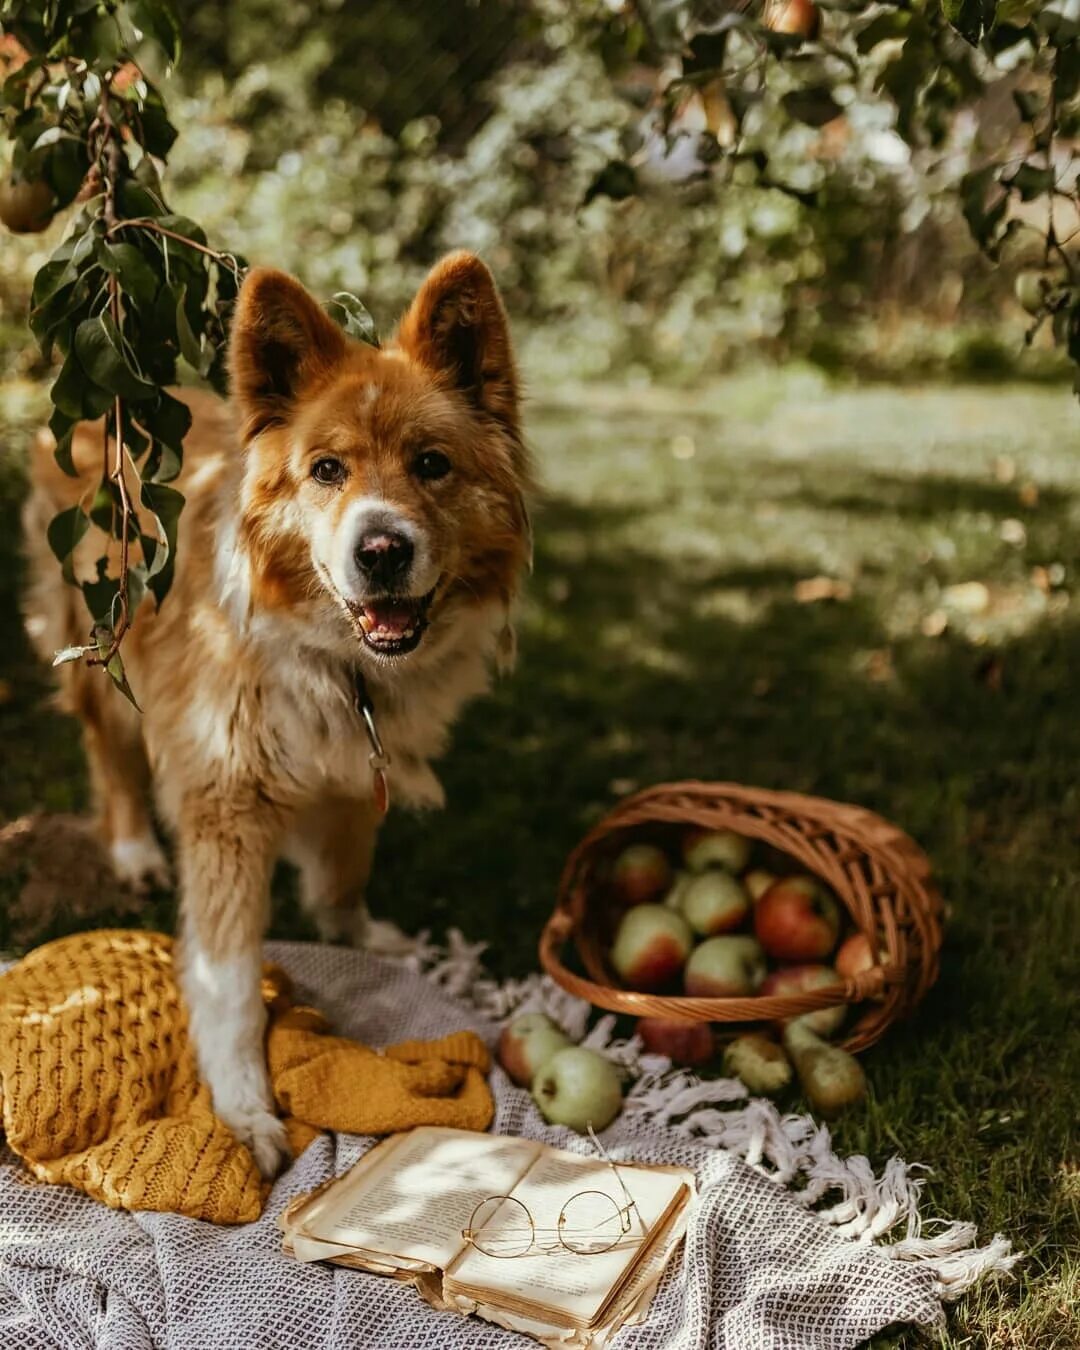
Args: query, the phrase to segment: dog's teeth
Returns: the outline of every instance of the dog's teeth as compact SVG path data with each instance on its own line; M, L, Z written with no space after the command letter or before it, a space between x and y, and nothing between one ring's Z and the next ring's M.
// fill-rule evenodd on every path
M357 621L365 635L370 634L373 626L371 620L362 611L357 617Z

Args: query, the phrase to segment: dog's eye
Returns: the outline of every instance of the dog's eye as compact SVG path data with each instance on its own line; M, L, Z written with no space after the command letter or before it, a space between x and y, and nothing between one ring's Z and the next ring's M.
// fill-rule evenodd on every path
M339 460L331 457L323 457L314 462L310 475L318 482L329 485L341 483L346 475L345 465Z
M451 470L451 463L446 455L438 451L425 451L418 455L413 463L413 471L418 478L428 481L438 480L446 476Z

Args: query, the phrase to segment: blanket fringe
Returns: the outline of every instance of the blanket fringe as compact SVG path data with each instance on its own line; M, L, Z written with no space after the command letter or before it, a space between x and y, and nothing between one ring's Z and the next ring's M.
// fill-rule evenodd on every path
M784 1188L843 1236L873 1245L888 1257L931 1269L939 1298L954 1301L987 1275L1008 1273L1022 1257L1000 1233L981 1247L973 1223L949 1222L924 1225L918 1209L926 1167L893 1157L878 1176L864 1155L841 1158L833 1150L829 1128L804 1115L782 1114L770 1100L749 1098L743 1083L729 1078L704 1080L672 1065L668 1058L647 1053L638 1038L618 1039L614 1033L616 1018L604 1014L590 1028L591 1006L539 974L499 983L483 967L486 943L469 943L458 929L450 929L445 948L432 943L426 930L412 939L382 922L376 949L423 974L497 1024L523 1011L544 1011L576 1040L606 1053L630 1079L624 1111L705 1144L731 1152Z

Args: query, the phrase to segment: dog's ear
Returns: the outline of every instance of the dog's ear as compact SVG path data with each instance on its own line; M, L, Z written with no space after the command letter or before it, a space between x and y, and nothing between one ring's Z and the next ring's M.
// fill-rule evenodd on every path
M299 393L331 371L345 356L348 344L342 331L301 284L283 272L258 267L249 273L239 294L232 323L230 343L231 390L242 415L246 440L268 426L286 419Z
M518 384L506 315L491 272L476 255L458 251L443 258L430 272L398 327L397 344L418 363L446 378L471 404L504 426L516 440L520 436Z

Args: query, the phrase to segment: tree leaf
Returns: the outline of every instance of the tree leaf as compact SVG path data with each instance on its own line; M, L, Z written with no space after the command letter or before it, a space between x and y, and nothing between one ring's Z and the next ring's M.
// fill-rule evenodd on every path
M201 375L203 371L204 357L200 343L191 326L185 308L185 302L187 294L187 284L180 286L175 308L175 318L177 337L181 353L185 359L195 372Z
M128 681L120 652L116 651L105 667L106 672L120 691L138 711L141 711ZM95 642L99 658L104 659L112 645L113 631L110 625L96 624L92 632L92 636Z
M355 296L346 292L337 292L324 306L325 312L350 336L376 348L380 348L380 342L375 321L361 301Z
M78 423L76 418L69 417L58 408L54 408L49 421L49 429L56 442L54 457L61 470L70 477L79 477L72 458L72 441L74 430Z
M1055 184L1055 169L1051 166L1040 166L1028 161L1021 165L1008 181L1008 185L1018 191L1023 201L1029 201L1039 196L1052 192Z
M159 0L127 0L125 8L134 27L156 43L162 50L170 63L174 64L179 60L181 47L180 34L175 17L170 7Z
M90 527L90 519L78 504L61 512L52 519L47 528L47 539L51 549L62 566L63 579L68 583L75 585L73 552Z
M137 402L153 398L157 393L157 387L141 378L128 364L123 352L118 331L111 315L102 313L79 324L75 334L74 351L83 370L96 384L115 396Z
M157 538L143 534L142 539L143 550L148 564L146 576L148 586L160 606L170 588L175 562L176 542L179 518L184 506L184 498L177 490L159 483L143 482L141 489L141 503L153 514L158 530Z
M582 203L586 206L599 196L606 196L614 200L622 200L638 194L638 178L635 168L625 161L611 160L596 175L586 191Z
M50 398L60 413L73 421L98 418L112 405L112 396L88 379L73 349L68 354L50 390Z
M942 0L942 11L948 23L972 46L977 46L982 38L993 26L996 18L997 0Z
M136 245L125 242L111 243L100 243L98 251L98 257L103 266L118 278L122 290L130 296L138 306L151 306L156 296L161 280Z
M782 97L781 102L788 114L796 120L815 128L823 126L843 115L843 108L837 103L830 90L824 84L790 91Z
M62 648L55 652L54 657L51 664L53 668L78 660L97 650L96 644L92 646L70 646Z

